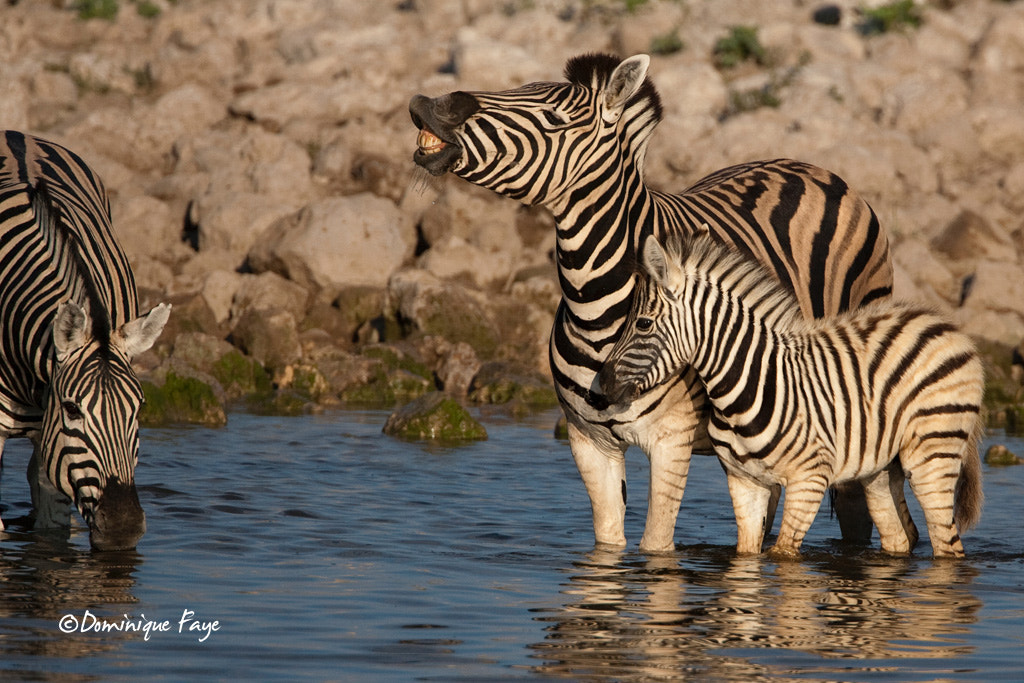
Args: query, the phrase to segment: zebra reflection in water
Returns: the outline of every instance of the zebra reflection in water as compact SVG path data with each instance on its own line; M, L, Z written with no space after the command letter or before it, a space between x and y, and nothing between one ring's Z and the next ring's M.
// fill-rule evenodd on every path
M857 670L852 660L871 660L870 666L914 667L913 659L922 661L930 672L940 675L934 660L954 660L973 652L961 639L970 624L977 623L982 604L969 589L977 570L965 563L924 562L867 552L852 556L808 553L803 562L770 562L763 556L735 555L731 549L702 547L680 560L677 556L633 555L612 551L594 551L570 569L571 577L563 586L564 606L551 610L538 610L534 618L545 626L545 640L532 646L537 673L584 681L589 674L622 681L692 679L758 680L786 673L789 669L773 663L785 658L783 651L801 652L821 659L813 669L823 678L839 678Z

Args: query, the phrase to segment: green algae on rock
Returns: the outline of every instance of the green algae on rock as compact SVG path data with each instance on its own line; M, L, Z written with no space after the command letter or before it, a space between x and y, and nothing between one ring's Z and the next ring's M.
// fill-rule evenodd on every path
M407 440L426 440L442 442L456 442L487 439L487 433L484 427L475 419L455 400L440 392L431 392L400 407L390 415L383 429L385 434Z

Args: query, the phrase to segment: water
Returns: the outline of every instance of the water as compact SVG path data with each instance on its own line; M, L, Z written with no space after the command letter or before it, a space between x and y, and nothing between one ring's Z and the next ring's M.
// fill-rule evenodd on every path
M93 554L85 530L76 526L69 541L17 527L27 507L27 442L8 442L2 486L4 520L15 520L0 542L0 680L216 680L465 681L526 680L649 681L654 680L851 681L1018 680L1024 639L1024 533L1021 520L1024 467L985 468L986 509L981 525L966 536L967 561L932 561L926 544L911 558L900 559L834 542L839 529L823 509L805 542L803 561L782 563L733 555L734 528L723 475L713 457L695 458L677 532L678 552L668 557L638 554L645 504L646 461L638 452L628 454L631 503L626 529L633 546L622 553L593 550L588 503L565 442L552 438L553 412L518 422L486 416L490 440L454 449L403 443L380 434L385 412L339 412L293 419L232 415L229 427L217 430L190 428L143 430L143 452L137 475L150 529L135 553ZM993 437L1020 454L1024 441Z

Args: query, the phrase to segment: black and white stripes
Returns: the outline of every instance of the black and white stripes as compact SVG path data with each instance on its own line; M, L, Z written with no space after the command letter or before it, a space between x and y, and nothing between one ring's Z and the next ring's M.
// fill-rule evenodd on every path
M652 461L648 523L640 546L651 551L672 549L675 522L693 449L706 447L706 399L693 374L685 372L613 411L595 378L622 329L632 301L637 251L644 238L691 234L707 222L718 240L740 246L767 265L781 282L795 293L801 310L807 317L829 315L891 294L892 272L887 239L870 207L839 178L825 170L791 160L761 161L722 169L678 195L655 191L644 184L643 165L648 143L662 115L661 99L646 76L650 60L642 54L624 60L608 55L583 55L567 62L565 82L532 84L502 92L455 92L435 98L413 97L409 112L420 131L414 161L435 175L448 172L509 197L551 209L557 224L557 264L562 296L550 342L550 367L568 422L571 449L590 495L598 544L624 545L624 450L638 444Z
M764 510L756 509L773 484L787 486L782 525L773 552L796 554L828 487L840 481L865 481L871 515L879 529L884 550L907 552L901 533L907 509L893 506L888 487L907 475L924 512L934 555L963 555L958 531L976 522L981 505L980 466L977 449L984 380L982 366L972 342L945 319L918 307L882 301L831 319L808 321L799 315L792 296L761 265L703 235L682 241L671 239L667 254L653 238L645 244L643 263L647 276L639 288L630 321L601 373L601 385L614 401L645 392L690 365L702 380L713 408L709 435L727 473L739 527L738 548L742 553L760 551Z
M137 413L144 396L130 364L131 358L151 346L167 321L170 307L161 304L148 315L138 318L136 289L130 267L115 238L109 219L109 203L101 181L78 156L59 145L13 131L0 131L0 348L0 450L6 438L28 436L35 446L29 474L37 527L68 526L68 504L73 501L89 526L92 545L100 549L133 547L145 531L144 516L135 491L134 474L138 448Z

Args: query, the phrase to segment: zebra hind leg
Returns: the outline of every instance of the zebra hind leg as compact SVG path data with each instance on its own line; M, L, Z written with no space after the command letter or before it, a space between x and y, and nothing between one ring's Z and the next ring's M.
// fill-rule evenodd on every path
M877 473L862 480L871 517L879 532L881 546L884 551L895 554L904 554L909 553L918 540L917 529L910 517L903 491L905 479L900 461L894 460L888 467Z
M779 533L775 544L768 553L774 559L789 559L798 558L801 544L815 517L828 487L828 483L824 475L813 475L803 480L791 481L787 487L783 507L783 515Z
M934 557L964 557L964 552L957 525L954 519L954 507L955 491L962 464L961 452L967 445L963 443L955 444L948 439L930 439L920 443L904 462L904 466L909 475L911 488L924 513Z

